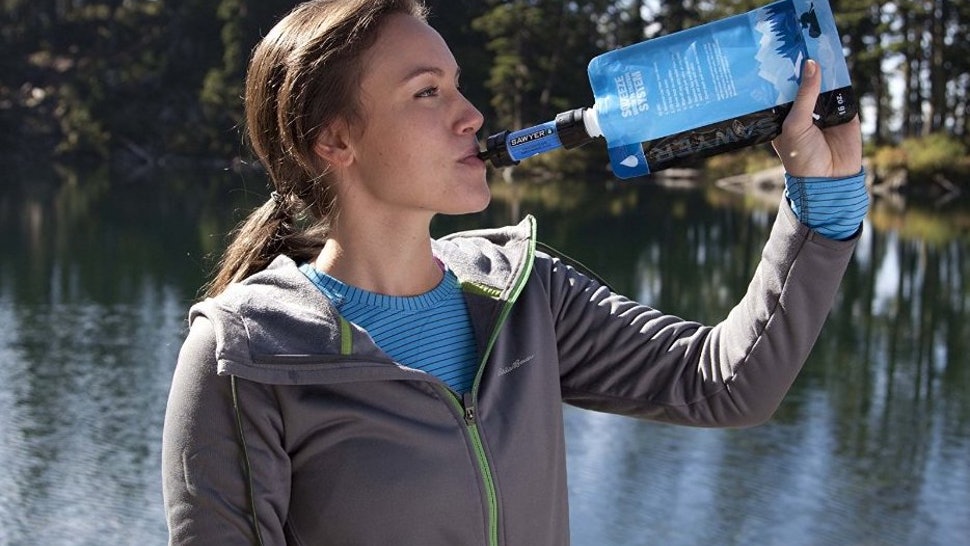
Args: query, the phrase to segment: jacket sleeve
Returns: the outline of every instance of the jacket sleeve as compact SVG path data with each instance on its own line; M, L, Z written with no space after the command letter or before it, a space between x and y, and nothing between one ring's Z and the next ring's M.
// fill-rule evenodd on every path
M560 359L563 400L585 408L686 425L731 427L757 425L771 417L802 367L824 323L856 241L833 241L816 234L797 221L789 207L783 203L746 294L722 322L712 327L685 320L628 300L554 259L548 267L548 280Z
M162 460L163 495L171 545L236 545L257 544L252 505L255 501L262 544L284 544L283 525L287 511L290 478L289 463L282 446L282 427L271 388L238 379L235 393L241 409L241 419L236 419L232 378L217 375L215 335L210 321L203 317L195 319L178 359L169 396L163 431ZM241 421L246 435L246 454L255 472L251 485L238 427Z

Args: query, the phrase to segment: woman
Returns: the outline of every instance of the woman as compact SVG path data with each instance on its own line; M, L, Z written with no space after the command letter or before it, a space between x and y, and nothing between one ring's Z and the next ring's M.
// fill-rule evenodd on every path
M812 188L833 184L845 189L828 210L850 210L807 227L784 202L748 292L723 323L708 327L664 314L618 295L555 258L535 250L534 219L507 228L460 233L432 241L429 229L433 215L479 212L490 202L484 164L476 156L482 116L458 91L458 66L441 37L427 25L417 0L318 0L298 6L265 37L253 53L245 88L248 131L253 147L270 174L276 192L240 228L207 295L190 313L191 329L178 360L165 421L163 467L166 509L172 544L504 544L568 544L567 495L561 403L661 421L699 426L744 426L769 419L803 363L828 312L866 208L858 121L821 132L810 121L820 79L813 63L807 63L803 86L776 147L789 175L791 202L805 214L814 205ZM847 222L845 242L819 233Z

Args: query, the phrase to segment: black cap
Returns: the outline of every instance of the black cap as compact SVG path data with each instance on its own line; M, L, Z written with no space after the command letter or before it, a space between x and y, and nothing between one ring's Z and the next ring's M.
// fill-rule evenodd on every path
M572 149L583 145L593 140L589 135L586 129L584 119L584 113L587 108L578 108L572 110L560 113L557 115L555 120L557 133L559 139L564 149Z

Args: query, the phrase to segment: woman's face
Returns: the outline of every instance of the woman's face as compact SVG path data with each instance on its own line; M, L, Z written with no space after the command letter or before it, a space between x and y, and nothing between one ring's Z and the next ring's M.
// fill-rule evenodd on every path
M460 214L480 211L487 206L490 196L485 177L485 163L476 156L479 149L476 134L483 124L482 114L463 97L458 86L459 69L452 54L440 35L424 22L408 15L392 15L383 25L378 40L364 56L360 92L362 126L350 128L348 134L350 158L338 187L342 211L351 208L364 214L399 215L413 213L430 216L437 213Z

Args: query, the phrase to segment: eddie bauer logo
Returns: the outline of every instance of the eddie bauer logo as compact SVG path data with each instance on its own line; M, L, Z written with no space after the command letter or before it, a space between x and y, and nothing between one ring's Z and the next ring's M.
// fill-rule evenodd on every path
M529 363L536 357L532 354L527 357L523 358L517 359L507 366L503 368L499 371L499 375L505 375Z

